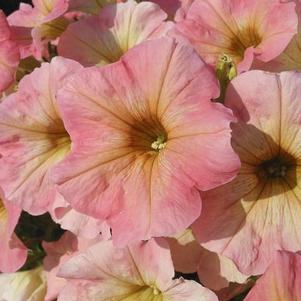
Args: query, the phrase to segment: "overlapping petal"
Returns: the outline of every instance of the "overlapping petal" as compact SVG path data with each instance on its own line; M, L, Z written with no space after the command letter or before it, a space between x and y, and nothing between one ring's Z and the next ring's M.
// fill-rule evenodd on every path
M67 11L68 7L68 0L33 0L33 6L25 3L21 3L19 9L13 13L9 17L9 21L11 25L22 27L29 27L33 28L34 27L53 20L63 15Z
M195 47L204 60L210 64L216 65L219 57L225 54L231 57L237 65L239 73L250 69L254 57L261 61L266 62L275 58L283 51L297 31L298 20L295 11L295 5L293 1L267 0L248 1L234 0L196 0L191 6L184 20L179 22L177 25L175 34L189 40Z
M153 2L157 4L167 13L170 20L174 20L179 21L184 19L189 8L194 0L146 0L152 2Z
M10 25L15 27L16 40L18 43L23 57L32 55L39 59L44 55L48 55L46 45L48 41L57 39L66 28L69 21L62 16L67 12L69 5L68 0L33 0L33 6L25 3L21 3L19 9L10 15L9 15L8 20Z
M46 212L48 207L58 196L49 178L49 172L51 167L65 156L70 151L70 141L69 136L65 129L56 105L56 91L63 83L66 77L80 69L81 65L76 62L60 58L52 60L51 64L45 63L40 68L36 69L29 75L23 78L19 85L18 91L8 96L0 105L0 146L1 160L0 185L4 192L6 199L33 214L40 214Z
M63 278L56 276L61 266L80 251L84 251L101 240L100 236L96 238L92 239L88 239L78 238L70 232L65 232L61 238L58 241L46 243L48 242L43 242L43 248L47 255L43 262L44 273L47 280L47 293L44 300L49 301L56 300L58 296L67 284L67 280Z
M176 271L184 273L192 273L197 272L200 280L203 285L215 291L218 291L229 286L230 282L243 283L247 280L248 276L240 273L234 263L229 258L212 252L200 246L189 228L174 238L169 238L168 240L174 265Z
M93 14L97 15L101 9L110 4L118 3L120 2L124 2L124 0L69 0L69 9L72 11L81 11L86 13Z
M12 38L12 33L5 16L2 10L0 10L0 93L7 89L13 82L15 78L15 74L20 60L20 54L19 49L16 42Z
M298 32L294 36L286 48L281 54L271 61L264 63L259 61L255 61L252 67L254 69L258 69L270 71L275 72L279 72L293 70L301 70L301 2L298 0L296 0L296 10L298 17Z
M121 56L134 46L144 41L164 35L171 27L173 23L164 21L167 17L166 13L160 9L160 7L152 3L144 2L137 4L134 0L130 0L125 3L121 3L104 7L100 12L98 16L92 16L71 24L61 37L58 46L58 51L60 55L76 60L85 66L102 65L118 61Z
M0 255L0 271L7 273L15 272L17 270L22 267L26 260L27 255L27 251L26 247L22 244L14 233L15 228L18 222L21 212L21 210L13 205L6 202L4 202L0 199Z
M299 99L301 83L301 75L296 72L284 72L279 75L260 71L251 71L236 78L231 82L226 97L226 105L231 108L239 119L238 123L233 125L233 147L241 158L242 166L239 175L230 183L203 194L203 211L198 221L194 226L194 230L200 242L207 248L231 258L238 266L242 272L249 274L260 274L264 272L270 262L272 253L276 250L285 250L296 251L301 249L300 222L301 207L300 172L301 153L300 149L301 133L300 129L301 119L301 108Z
M73 146L71 154L53 170L53 178L58 185L59 190L65 198L76 210L100 219L106 218L113 229L113 240L122 246L130 241L172 234L184 229L200 215L201 202L197 188L206 190L226 182L234 177L240 164L238 158L231 148L229 123L233 120L232 112L219 104L215 104L210 101L218 94L218 88L213 74L196 55L191 47L179 44L169 37L145 42L132 49L117 63L101 68L88 68L72 78L58 94L61 112L67 129L71 136Z
M114 247L112 241L101 242L93 246L86 251L73 258L63 265L60 271L59 275L66 278L77 279L69 284L60 296L58 300L62 301L67 300L71 301L80 300L98 301L111 299L123 301L139 300L166 301L199 300L210 301L217 300L216 296L211 292L195 282L191 281L184 281L183 279L173 280L174 272L171 258L169 250L166 244L163 240L151 240L147 242L140 242L123 249Z
M110 234L110 229L104 221L91 217L79 212L72 208L70 204L66 202L62 196L59 193L58 195L49 211L51 215L53 220L57 223L59 223L62 229L68 230L79 237L83 237L89 239L93 239L101 233L104 239L109 239L111 235Z
M2 300L13 301L43 301L46 294L46 281L45 276L41 268L37 268L33 270L19 272L8 274L4 273L0 275L0 297Z
M281 300L290 301L301 300L301 255L283 251L279 251L272 262L265 273L256 283L245 299L245 301L283 301Z

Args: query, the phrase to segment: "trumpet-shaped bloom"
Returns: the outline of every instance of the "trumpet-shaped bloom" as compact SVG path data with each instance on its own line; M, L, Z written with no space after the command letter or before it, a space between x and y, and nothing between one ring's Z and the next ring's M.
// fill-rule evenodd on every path
M245 299L245 301L290 301L294 301L301 300L301 255L283 251L279 251L265 273L256 283Z
M23 27L30 27L32 28L51 21L56 19L61 16L67 11L68 7L68 0L33 0L33 8L31 5L24 3L20 3L20 8L9 16L9 21L11 25Z
M232 112L220 104L215 104L210 101L219 94L217 83L212 72L204 64L190 46L179 44L168 37L145 42L130 50L119 62L101 68L95 67L85 69L71 78L58 93L58 100L63 119L72 141L72 152L53 171L53 178L65 199L78 211L99 219L106 219L112 228L114 241L120 245L124 245L131 241L145 239L155 236L169 235L185 229L200 215L201 201L198 189L205 190L215 187L230 180L236 175L240 163L230 144L230 129L229 124L233 119Z
M25 55L33 55L40 59L42 55L44 55L46 50L44 48L47 41L56 39L66 28L69 22L62 16L67 12L68 6L68 0L33 0L33 7L30 5L25 3L21 3L19 9L13 13L8 18L9 24L16 27L17 41L18 39L21 52ZM28 52L32 50L32 53Z
M217 301L217 297L212 292L193 281L186 281L182 279L171 280L174 276L174 271L169 249L163 240L158 241L150 240L150 241L137 243L123 249L120 249L113 246L112 241L107 241L101 242L93 246L86 251L76 256L71 259L60 268L59 276L72 279L57 300L62 301L74 301L78 300L97 301L113 300L128 301L144 300L145 301L181 301L185 300L196 301L200 300L209 301Z
M14 233L14 230L18 222L20 216L21 210L13 205L6 202L3 202L0 198L0 242L1 240L0 249L0 271L7 273L13 272L17 270L22 267L26 260L27 255L27 251L25 246L20 242Z
M0 299L7 301L43 301L46 294L46 281L45 276L41 268L37 268L37 269L20 272L13 273L9 274L0 274Z
M237 65L239 72L248 70L251 66L254 57L259 60L265 62L272 60L280 54L286 47L297 30L298 22L294 2L275 0L256 0L252 1L246 0L195 0L189 9L185 19L177 24L175 34L183 37L191 42L195 47L204 60L210 64L216 65L219 57L225 54L231 57Z
M158 5L148 2L144 2L137 4L134 0L130 0L125 3L121 3L104 7L100 12L98 16L92 16L71 24L61 37L58 46L58 51L60 55L76 60L85 66L102 65L118 61L123 54L136 45L146 40L162 36L172 26L172 22L163 22L167 17L166 13L160 9Z
M242 163L240 172L233 182L204 193L203 212L193 228L198 240L207 248L231 258L243 273L250 274L260 274L264 272L270 261L272 253L276 250L284 250L295 251L301 249L301 192L300 188L301 174L300 164L301 160L301 105L299 96L301 92L301 74L294 72L284 72L279 75L260 71L250 71L234 79L229 86L226 96L225 105L232 109L239 120L237 124L233 124L233 147L239 155Z
M18 91L8 96L0 105L0 147L1 159L0 184L7 200L33 214L40 214L47 211L47 207L51 205L57 196L56 191L49 178L50 168L67 154L70 148L70 140L59 114L56 102L56 91L63 83L65 78L82 67L78 63L66 59L58 58L52 60L51 64L45 63L39 68L35 69L30 75L24 77L19 84Z
M13 82L15 78L15 74L20 60L20 56L19 49L16 42L12 40L12 33L5 16L2 10L0 10L0 93L7 89Z

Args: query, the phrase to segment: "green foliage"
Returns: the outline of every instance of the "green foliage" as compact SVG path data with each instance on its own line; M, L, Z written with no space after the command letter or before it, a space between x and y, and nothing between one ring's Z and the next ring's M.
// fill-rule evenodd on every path
M23 211L19 220L19 222L15 230L15 233L28 249L28 255L27 260L21 270L27 270L32 269L42 264L42 262L46 254L42 246L42 242L45 241L49 242L58 240L64 232L58 224L54 223L49 214L48 213L38 216L33 216Z

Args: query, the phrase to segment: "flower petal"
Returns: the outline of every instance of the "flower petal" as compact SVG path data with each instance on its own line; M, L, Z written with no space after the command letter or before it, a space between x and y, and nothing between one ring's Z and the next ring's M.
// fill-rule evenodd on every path
M284 72L279 75L257 71L252 71L239 76L231 82L226 97L226 105L232 109L240 122L233 125L233 146L241 158L242 167L238 176L230 183L202 194L204 200L202 214L193 228L198 239L206 248L231 258L244 274L259 274L264 272L271 259L270 254L277 250L288 250L293 251L300 250L301 244L300 230L301 225L299 217L301 213L300 166L300 141L301 107L298 97L301 84L301 77L299 73L291 72ZM283 171L273 174L273 168L264 164L272 164Z
M101 242L93 246L83 253L69 260L61 269L59 275L64 277L79 280L71 280L60 296L58 300L62 301L69 300L75 301L84 299L90 301L98 300L103 301L111 299L125 301L143 300L147 301L172 300L176 301L189 300L196 300L213 301L217 300L213 293L194 282L179 280L172 280L174 273L170 253L165 241L161 239L157 240L151 240L147 242L140 242L123 249L119 249L113 246L112 241L107 241Z
M16 42L12 40L12 32L9 26L5 16L2 10L0 10L0 69L0 93L7 89L13 82L15 78L15 74L20 60L20 55L18 47Z
M158 6L152 3L142 2L138 4L134 0L130 0L125 3L121 3L104 7L100 12L98 16L92 16L74 23L70 25L60 38L58 46L58 51L60 55L76 60L85 66L91 66L99 64L103 65L117 61L127 50L144 41L164 34L164 33L172 24L164 22L167 16Z
M101 68L89 68L72 78L69 82L58 94L61 111L68 131L72 138L73 146L72 153L53 170L53 177L65 199L78 211L101 219L107 219L113 231L113 240L120 245L125 245L132 240L147 239L153 236L171 235L188 227L200 214L201 205L199 194L196 188L208 189L231 180L238 171L239 161L230 144L230 131L229 124L233 119L232 113L221 105L211 103L211 98L218 94L217 83L212 74L194 52L192 48L168 38L162 38L143 43L132 49L117 63ZM154 152L152 144L156 131L166 131L168 135L166 148L159 152ZM215 125L211 126L206 122L210 116L216 120ZM196 162L187 165L187 160L191 155ZM218 159L227 156L227 160Z
M297 16L294 8L296 4L274 0L259 0L255 1L239 0L195 0L190 8L184 20L179 22L176 27L175 35L179 37L184 37L190 41L207 63L215 65L221 55L225 54L230 56L237 65L238 71L247 71L251 66L250 58L254 56L263 61L266 62L275 58L283 51L297 30ZM245 55L245 50L251 50L252 54Z
M263 276L258 280L245 299L247 301L255 301L259 300L264 301L280 301L284 300L288 301L299 300L301 297L301 255L289 252L280 251L275 254L274 259Z
M14 233L15 228L18 222L21 212L21 210L13 205L6 202L3 202L0 198L0 241L1 239L0 250L1 254L0 259L0 271L4 273L10 273L15 271L22 267L26 260L27 256L27 250L25 246L21 242Z
M56 102L55 95L58 88L63 82L67 75L80 69L81 67L78 63L68 60L59 58L53 60L51 64L44 63L41 68L35 70L28 76L24 77L20 83L18 92L10 95L1 104L0 116L1 116L0 128L1 138L0 152L2 156L1 163L0 184L3 189L7 200L34 214L40 214L47 211L47 206L57 197L56 192L48 176L50 167L59 161L69 152L70 146L70 140L56 107Z

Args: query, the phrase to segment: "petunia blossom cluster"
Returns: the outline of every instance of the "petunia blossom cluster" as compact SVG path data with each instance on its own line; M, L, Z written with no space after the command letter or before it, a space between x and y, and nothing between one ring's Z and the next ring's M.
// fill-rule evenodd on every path
M301 2L297 0L32 0L31 4L21 2L18 10L6 16L0 9L0 300L11 301L294 301L301 300L301 10Z

